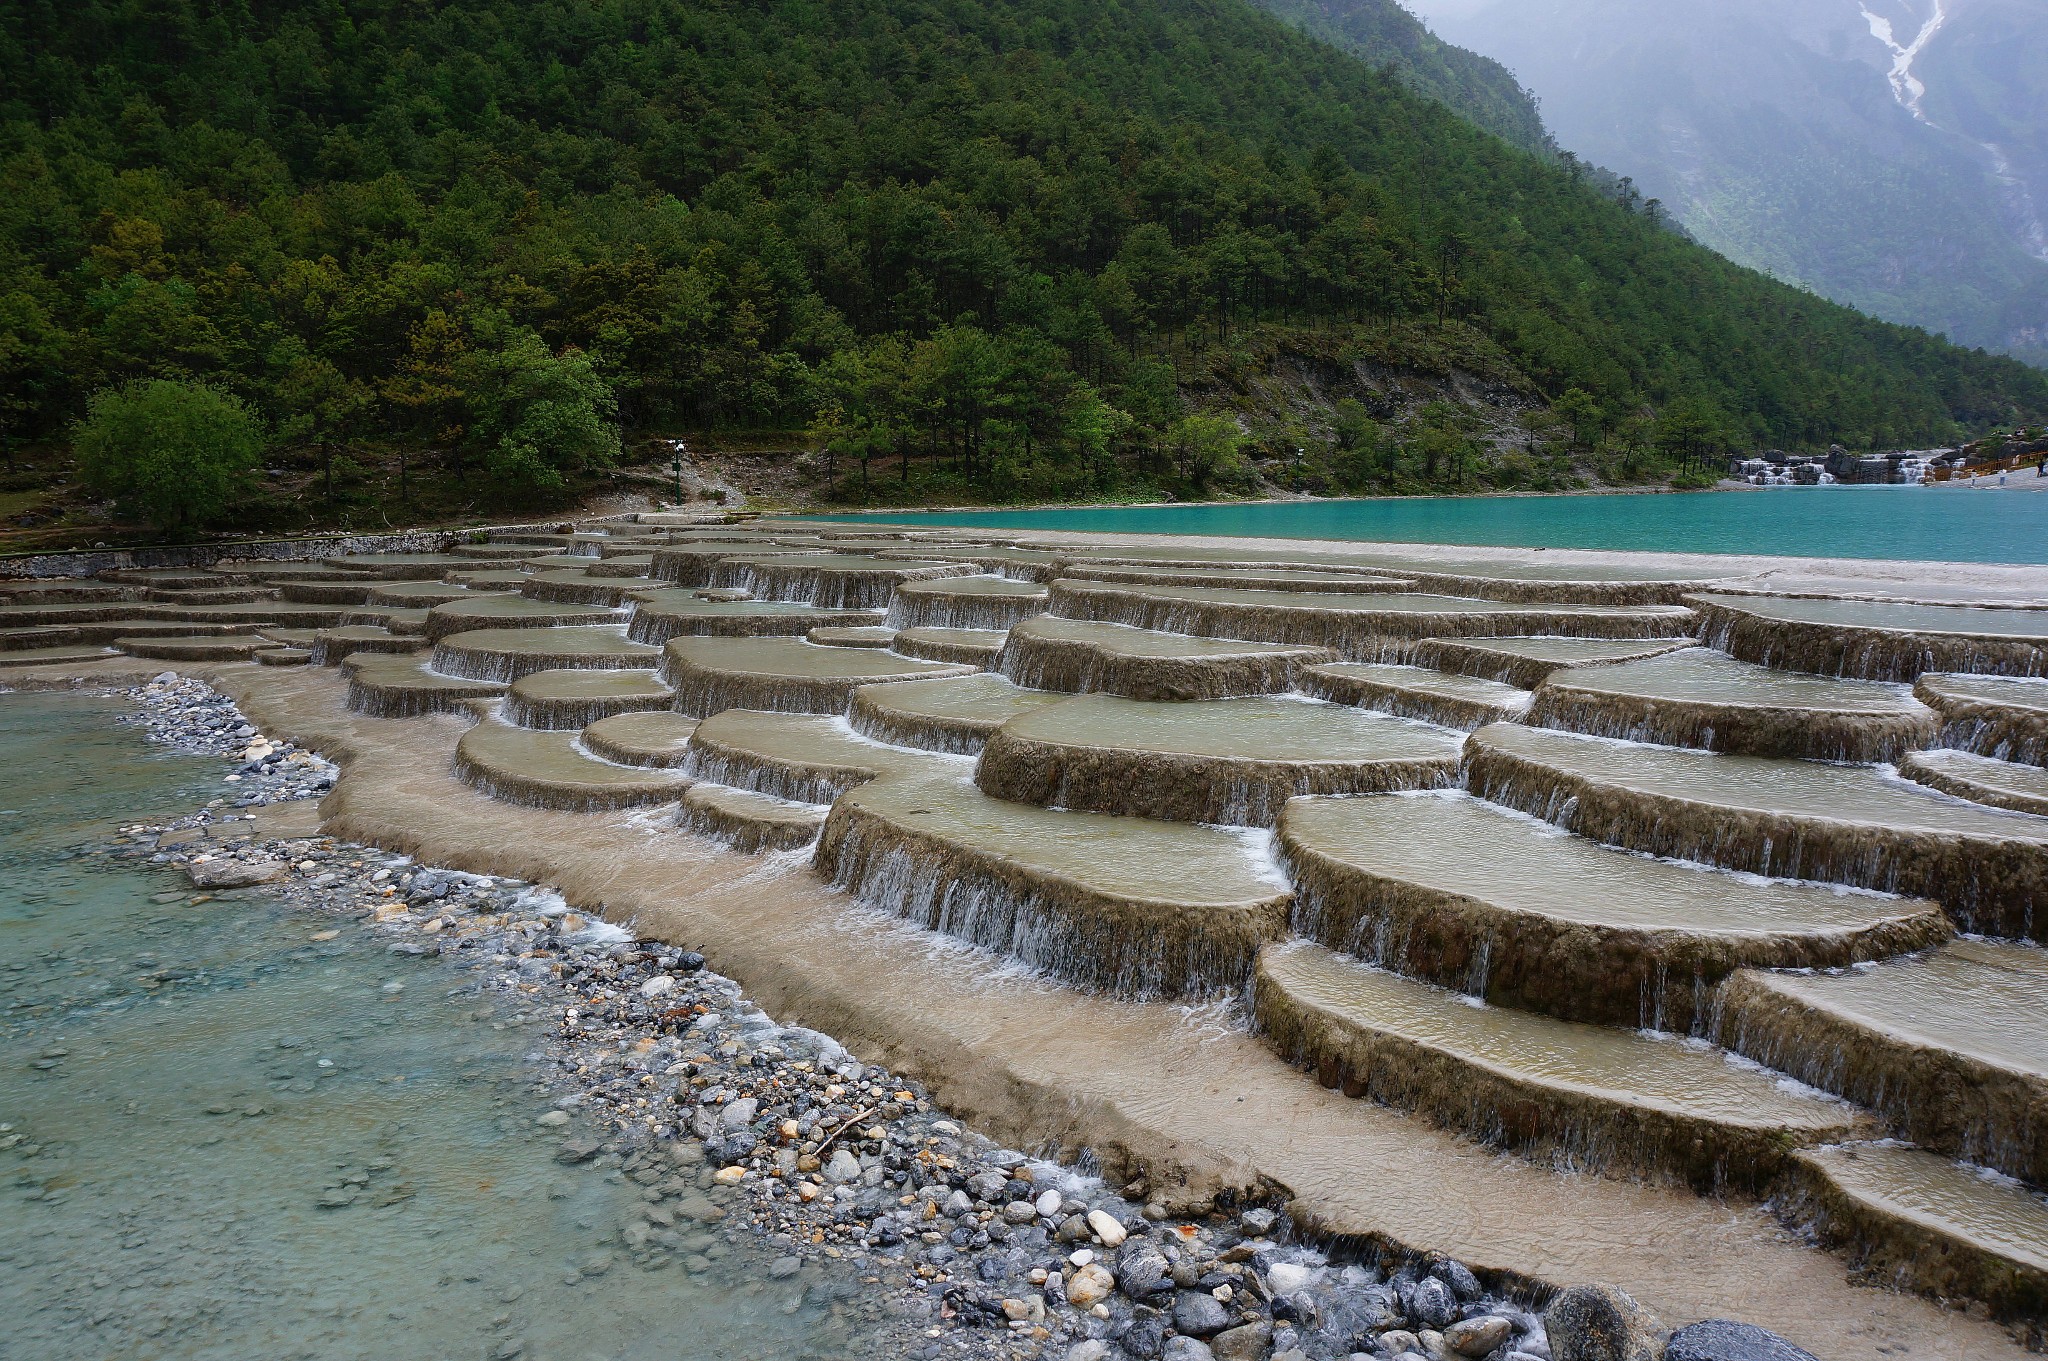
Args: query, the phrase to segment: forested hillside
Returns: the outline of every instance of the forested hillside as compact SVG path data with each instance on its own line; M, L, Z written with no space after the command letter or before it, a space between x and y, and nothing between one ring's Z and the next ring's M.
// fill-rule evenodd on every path
M1241 399L1266 370L1286 369L1309 398L1256 440L1313 445L1345 488L1465 482L1475 446L1441 402L1422 420L1343 398L1359 372L1467 373L1524 403L1559 402L1561 444L1894 443L2048 415L2048 376L1870 320L1727 264L1547 163L1477 130L1388 75L1238 0L458 0L430 5L398 0L8 0L0 36L0 398L13 439L59 439L97 392L148 379L206 382L242 399L273 440L336 461L371 443L517 498L608 460L612 413L629 430L802 429L853 488L901 474L966 496L1085 495L1143 483L1180 490L1228 483L1239 465Z
M1317 38L1377 66L1390 69L1407 87L1434 99L1483 129L1527 150L1547 154L1553 149L1535 100L1500 62L1441 40L1396 0L1255 0L1259 6Z

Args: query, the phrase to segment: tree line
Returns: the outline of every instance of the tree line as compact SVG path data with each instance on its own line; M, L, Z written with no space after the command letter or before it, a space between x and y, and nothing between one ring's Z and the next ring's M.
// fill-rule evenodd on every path
M852 493L935 471L989 496L1096 493L1138 480L1227 482L1239 453L1211 422L1231 411L1217 376L1261 353L1444 369L1491 364L1540 407L1569 400L1608 445L1633 422L1691 410L1727 444L1925 443L2048 414L2048 375L1849 312L1713 257L1557 160L1527 154L1471 127L1380 71L1235 0L1189 7L1148 0L459 0L431 7L393 0L14 0L0 12L0 439L61 439L120 399L160 403L201 386L346 481L351 449L373 439L514 499L540 497L617 456L619 430L806 429ZM1316 418L1326 448L1340 452L1335 410Z

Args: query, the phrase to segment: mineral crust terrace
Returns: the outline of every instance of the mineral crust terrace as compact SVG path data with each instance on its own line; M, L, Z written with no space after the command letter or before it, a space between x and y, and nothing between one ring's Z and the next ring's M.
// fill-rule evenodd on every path
M1136 1199L1015 1219L1028 1252L951 1309L1088 1358L1386 1354L1544 1357L1607 1306L1573 1289L1539 1323L1482 1288L1618 1287L1630 1329L1733 1315L1827 1358L2016 1356L2042 1339L2048 1259L2040 1132L2048 1122L2048 1032L2012 1009L2042 992L2048 781L2034 735L2048 701L2048 574L2039 570L1042 535L647 516L427 553L109 575L87 586L0 585L0 684L107 684L178 668L231 694L252 723L339 764L320 830L456 871L549 884L576 910L631 924L652 951L698 951L775 1017L830 1034L998 1140L1097 1169ZM760 1156L774 1129L746 1150L698 1136L709 1174L799 1204L830 1191L819 1167ZM959 1251L1012 1207L952 1185L934 1203L955 1225L906 1237L908 1260L949 1284ZM1354 1263L1345 1274L1256 1244L1291 1224ZM1235 1217L1262 1202L1285 1207L1278 1225ZM1122 1250L1159 1244L1162 1275Z

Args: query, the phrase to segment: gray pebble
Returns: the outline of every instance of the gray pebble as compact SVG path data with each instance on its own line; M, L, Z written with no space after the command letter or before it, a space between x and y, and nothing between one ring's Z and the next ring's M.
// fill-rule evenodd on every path
M1182 1333L1198 1337L1207 1337L1222 1331L1231 1321L1229 1312L1221 1302L1209 1294L1197 1291L1183 1291L1176 1296L1173 1309L1174 1327Z

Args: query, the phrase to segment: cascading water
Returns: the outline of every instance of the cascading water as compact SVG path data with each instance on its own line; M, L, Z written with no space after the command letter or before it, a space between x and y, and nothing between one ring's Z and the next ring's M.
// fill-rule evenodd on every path
M1898 40L1894 26L1888 18L1874 13L1865 5L1859 7L1873 37L1887 48L1893 60L1887 77L1897 102L1919 121L1928 123L1921 106L1926 93L1925 84L1913 74L1913 65L1922 52L1945 25L1948 17L1945 0L1931 0L1931 11L1911 40L1902 45Z
M1873 37L1886 48L1893 58L1887 76L1895 100L1922 125L1947 132L1925 114L1926 85L1914 71L1914 65L1936 36L1945 29L1951 16L1946 0L1930 0L1931 10L1909 42L1901 43L1893 23L1864 5L1859 9ZM1997 142L1962 134L1984 153L1989 173L2004 202L2018 243L2033 258L2048 263L2048 225L2024 179L2017 172L2007 149Z
M646 836L649 860L719 856L674 829L701 831L787 874L800 862L944 949L986 948L1032 974L1058 1006L1093 1008L1055 983L1132 998L1235 998L1257 970L1272 1044L1334 1084L1563 1165L1675 1177L1706 1189L1764 1187L1795 1146L1876 1132L1865 1115L1801 1097L1759 1123L1779 1079L1654 1030L1733 1039L1778 1070L1819 1077L1940 1156L1967 1155L2032 1173L2028 1126L1900 1084L1896 1064L1829 1070L1804 1018L1723 1005L1737 975L1834 968L1935 945L1950 927L1933 908L1797 888L1850 906L1803 908L1761 881L1610 850L1456 792L1408 798L1427 821L1314 828L1314 807L1362 810L1402 796L1344 797L1385 784L1450 782L1457 738L1428 769L1392 774L1393 752L1359 749L1363 731L1402 723L1351 704L1469 723L1530 717L1526 693L1437 672L1333 661L1334 653L1499 675L1531 688L1567 667L1536 717L1596 731L1722 747L1738 697L1671 662L1618 687L1572 671L1683 647L1695 620L1682 610L1608 611L1548 570L1530 608L1460 597L1466 578L1439 573L1445 596L1300 588L1281 576L1183 586L1060 580L1061 616L1012 620L1039 607L1002 563L855 559L853 545L804 558L734 540L729 589L656 588L631 624L548 628L542 596L603 600L619 587L587 584L562 564L516 608L459 601L442 615L440 657L362 657L346 673L381 712L458 707L520 681L505 710L530 728L489 721L461 740L460 778L500 799L558 810L647 809L591 824ZM1600 741L1508 723L1475 738L1471 789L1606 840L1717 863L1894 885L1965 832L1976 867L1937 875L1967 897L2016 898L2040 864L1990 840L2015 823L1851 770ZM1709 626L1748 638L1771 661L1908 680L1930 666L2036 670L2048 644L2021 612L1744 595L1707 603ZM717 634L802 634L818 624L874 623L885 604L893 620L1016 626L1003 669L1062 695L893 653ZM2014 751L2026 730L2000 696L1959 692L1943 721L1976 744ZM660 660L708 729L683 767L697 724L669 709L615 718L616 743L573 723L646 698L645 668ZM1776 671L1742 681L1767 706L1829 710L1814 682ZM1312 687L1340 706L1289 697L1212 700L1239 721L1208 723L1195 700ZM807 931L828 934L869 915L822 896ZM1318 978L1276 964L1318 944L1344 953ZM1072 691L1143 696L1121 700L1084 725ZM1915 1112L1964 1110L1956 1138L1911 1124ZM1274 821L1294 840L1281 867L1268 832L1217 826ZM1306 1127L1387 1116L1301 1108ZM1495 824L1452 827L1447 810L1468 804ZM709 578L681 554L663 564L679 577ZM565 857L578 853L570 821L553 818ZM386 725L359 724L367 747L389 742ZM1681 593L1663 580L1616 599ZM430 744L456 725L414 728Z

